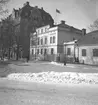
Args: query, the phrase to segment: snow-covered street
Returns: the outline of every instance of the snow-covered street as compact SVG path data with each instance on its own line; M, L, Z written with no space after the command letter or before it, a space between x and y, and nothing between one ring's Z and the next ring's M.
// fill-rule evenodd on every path
M65 66L64 66L60 64L54 64L52 61L52 64L48 62L32 62L26 63L16 62L12 62L12 63L1 66L0 71L1 77L3 78L0 78L0 105L98 105L98 73L97 69L93 69L96 67L77 65L72 65L68 64ZM88 68L89 69L84 69L84 68Z

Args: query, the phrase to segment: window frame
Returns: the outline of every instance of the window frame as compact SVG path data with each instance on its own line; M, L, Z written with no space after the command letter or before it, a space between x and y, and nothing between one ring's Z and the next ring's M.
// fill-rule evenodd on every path
M41 38L41 45L43 45L43 38Z
M50 45L53 41L53 38L51 36L50 39Z
M32 55L34 55L34 49L32 49Z
M84 57L88 56L87 55L87 50L86 49L82 49L82 54L80 54ZM86 52L83 52L84 51Z
M46 36L45 39L45 44L47 44L47 40L48 41Z
M55 35L54 37L53 35L53 43L57 42L55 41L56 39Z
M95 48L93 49L93 57L98 57L98 53L95 53L96 50L98 50L97 48ZM95 50L95 51L94 50ZM98 51L97 51L98 52Z
M43 49L41 49L41 56L43 53Z
M54 48L51 48L51 55L55 54L54 53Z
M69 55L70 57L71 53L71 48L67 48L67 55Z
M37 54L39 54L39 49L37 49Z
M47 54L47 49L45 47L44 52L44 54Z

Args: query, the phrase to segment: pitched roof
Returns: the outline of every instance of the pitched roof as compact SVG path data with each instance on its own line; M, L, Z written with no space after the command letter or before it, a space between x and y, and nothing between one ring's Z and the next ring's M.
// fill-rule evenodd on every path
M84 45L93 45L98 44L98 30L91 32L87 34L77 41L77 43L79 46Z

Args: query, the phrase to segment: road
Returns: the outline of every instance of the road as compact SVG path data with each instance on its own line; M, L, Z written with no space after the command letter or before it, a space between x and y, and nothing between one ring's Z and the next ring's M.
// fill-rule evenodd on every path
M68 65L63 67L61 66L57 66L46 63L30 63L26 64L18 63L18 64L16 63L12 64L0 65L0 77L4 77L2 78L0 78L0 105L98 105L98 86L90 85L85 86L77 85L71 85L61 86L48 84L30 83L14 81L5 79L7 75L11 74L12 73L20 73L18 72L24 73L33 72L33 73L49 71L62 72L71 72L90 73L98 73L98 71L96 67L88 66L84 66L78 65L80 66Z
M98 105L98 86L92 86L86 85L88 86L70 85L62 86L47 84L29 83L24 82L12 81L13 80L0 79L0 105Z

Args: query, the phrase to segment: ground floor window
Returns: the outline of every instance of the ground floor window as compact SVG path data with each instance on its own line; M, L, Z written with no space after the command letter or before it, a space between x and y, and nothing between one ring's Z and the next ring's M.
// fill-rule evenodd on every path
M94 57L98 57L98 49L93 49L93 55Z
M86 56L86 49L82 49L82 56Z
M44 54L47 54L47 49L44 49Z
M37 54L39 54L39 49L37 49Z
M41 49L41 54L43 54L43 49Z
M51 54L54 54L54 50L55 49L51 48Z
M67 48L67 55L71 55L71 48Z

